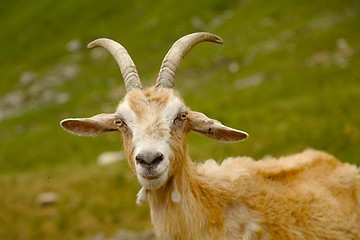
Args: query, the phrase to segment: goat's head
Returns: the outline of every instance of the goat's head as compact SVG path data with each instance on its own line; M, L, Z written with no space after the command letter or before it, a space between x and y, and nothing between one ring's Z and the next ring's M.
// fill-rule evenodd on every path
M162 186L181 169L181 165L186 157L186 134L192 130L209 137L224 141L237 141L244 140L248 135L244 132L222 125L219 121L211 119L201 113L193 111L186 107L181 98L173 88L175 74L182 59L191 48L201 42L208 41L222 44L222 39L215 35L208 33L194 33L181 38L171 47L164 59L155 86L143 89L134 63L125 49L119 44L109 39L97 39L89 44L88 48L101 47L106 49L113 55L119 66L125 82L126 96L119 104L115 112L110 114L99 114L89 118L72 118L61 121L61 126L71 133L83 136L95 136L103 133L120 131L123 135L125 152L131 167L135 172L141 185L148 189L157 189Z

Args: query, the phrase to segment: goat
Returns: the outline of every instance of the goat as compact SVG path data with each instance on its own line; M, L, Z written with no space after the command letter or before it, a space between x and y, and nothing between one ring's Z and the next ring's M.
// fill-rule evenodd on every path
M124 150L131 168L142 187L138 195L137 203L150 202L151 218L158 239L341 239L360 239L360 177L359 170L356 166L341 162L325 152L309 149L297 154L277 159L267 159L256 161L248 157L227 158L219 165L213 159L196 165L188 156L186 135L191 130L213 139L229 142L241 141L249 137L246 132L228 127L202 113L190 110L174 89L174 79L180 63L183 58L193 46L204 41L222 43L221 37L208 33L195 33L184 36L175 42L164 58L155 86L143 89L134 63L128 53L122 45L110 39L98 39L88 44L89 48L102 47L108 50L113 56L118 64L125 82L126 94L114 113L99 114L89 118L71 118L61 121L61 125L66 131L82 136L96 136L103 133L114 132L121 132L124 140Z

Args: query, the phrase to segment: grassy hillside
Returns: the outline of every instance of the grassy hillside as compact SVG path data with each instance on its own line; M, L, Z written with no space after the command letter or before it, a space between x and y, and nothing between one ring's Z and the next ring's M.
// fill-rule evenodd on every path
M34 2L30 5L24 0L3 2L0 11L1 44L0 65L1 78L0 94L0 239L86 239L100 232L108 236L122 228L138 230L151 228L147 207L140 208L135 205L135 196L139 186L125 161L111 167L96 166L96 156L105 151L121 150L121 136L117 134L93 138L80 138L66 133L58 126L62 118L89 116L102 112L112 112L124 93L123 83L115 61L103 49L87 50L85 45L95 38L108 37L123 43L134 60L144 84L149 85L154 82L162 59L173 42L183 35L197 31L210 31L220 36L225 40L222 46L205 43L198 46L183 61L176 80L176 86L189 106L221 121L227 125L247 131L251 135L247 141L235 144L223 144L191 133L188 137L192 159L200 161L211 157L219 160L232 155L247 155L257 158L267 155L281 156L311 147L328 151L344 161L360 164L360 109L357 105L360 101L360 31L360 3L355 0L335 1L280 1L247 0L239 1L203 0L173 3L163 0L152 2L138 0L130 1L73 1L67 0L56 2L44 0ZM57 205L43 208L34 203L36 196L43 191L56 191L60 197Z

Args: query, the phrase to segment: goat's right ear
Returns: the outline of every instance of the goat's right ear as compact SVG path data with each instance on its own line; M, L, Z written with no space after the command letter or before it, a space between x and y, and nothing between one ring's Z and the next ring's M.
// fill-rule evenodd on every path
M89 118L73 118L65 119L60 122L61 127L65 130L73 134L81 136L96 136L101 134L119 130L115 122L116 118L115 114L99 114Z

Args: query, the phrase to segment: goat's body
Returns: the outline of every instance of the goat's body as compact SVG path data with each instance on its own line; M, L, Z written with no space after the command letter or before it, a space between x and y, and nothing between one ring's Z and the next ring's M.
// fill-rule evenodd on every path
M256 161L249 158L228 158L219 166L213 159L198 165L189 164L185 171L180 174L181 178L173 179L182 183L179 190L182 199L180 203L173 203L170 199L169 194L166 190L167 186L160 190L149 192L149 198L153 222L158 236L162 239L292 239L360 239L360 179L359 170L354 166L342 163L326 153L313 150L307 150L299 154L278 159L271 159Z
M201 42L223 43L220 37L209 33L194 33L185 36L176 41L164 58L154 87L143 89L134 63L124 47L115 41L108 39L97 39L89 44L90 48L102 46L114 56L124 78L127 94L119 104L115 112L99 114L89 118L71 118L61 121L61 126L69 132L83 136L93 136L110 132L121 132L124 140L124 150L130 166L135 173L142 187L138 195L137 203L142 203L149 199L152 221L159 239L243 239L287 239L360 239L360 178L359 169L352 165L340 162L328 154L312 150L284 158L255 161L249 158L228 158L220 166L213 160L209 160L202 164L194 164L187 156L187 145L186 136L189 131L194 131L207 137L228 142L242 141L249 136L246 132L229 127L199 112L190 110L184 103L179 95L173 88L175 75L182 59L192 47Z

